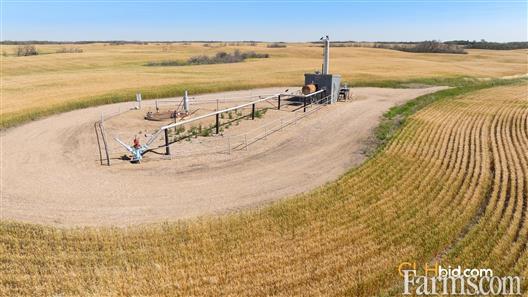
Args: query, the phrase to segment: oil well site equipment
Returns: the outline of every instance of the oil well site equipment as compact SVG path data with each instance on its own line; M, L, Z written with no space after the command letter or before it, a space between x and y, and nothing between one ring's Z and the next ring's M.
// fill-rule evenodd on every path
M323 42L323 58L322 73L317 72L313 73L305 73L305 84L302 89L302 93L306 95L316 91L324 90L330 95L329 100L327 103L332 104L336 103L338 101L341 89L341 76L337 74L329 74L330 48L330 40L328 35L321 38Z
M171 155L171 151L170 146L177 141L171 140L169 136L169 130L178 128L188 124L208 118L214 118L214 123L212 127L213 134L219 134L221 129L222 124L220 119L222 114L244 109L250 109L251 113L245 116L251 119L255 119L257 104L265 102L271 103L276 106L276 110L282 110L283 105L287 104L294 106L292 112L303 112L306 116L307 109L312 106L318 105L335 104L342 95L346 100L350 92L347 86L341 88L341 76L337 74L330 74L330 40L328 36L320 38L323 44L323 57L322 72L304 73L304 84L300 91L288 93L288 90L283 92L263 97L238 105L222 109L218 109L218 100L216 100L217 104L217 109L213 112L197 116L192 116L196 110L192 111L190 105L191 98L186 90L181 100L170 99L156 100L155 104L156 112L148 112L144 119L151 120L163 120L174 119L173 123L166 124L153 133L143 146L138 142L131 146L116 138L115 139L120 145L133 154L132 161L139 162L146 152L164 148L164 155ZM177 104L174 109L170 109L167 111L160 111L159 106L162 102L167 103L173 102ZM156 147L152 147L153 143L158 139L165 144ZM138 99L138 104L140 108L141 100L142 99ZM248 143L246 139L245 144L247 149ZM281 130L282 128L282 118L281 120ZM249 99L251 96L245 98Z

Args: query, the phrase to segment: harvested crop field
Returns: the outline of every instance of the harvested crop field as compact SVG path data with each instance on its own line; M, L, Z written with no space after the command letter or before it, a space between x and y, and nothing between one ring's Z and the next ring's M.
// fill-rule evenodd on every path
M260 119L246 120L224 132L224 136L204 137L172 146L173 156L171 160L154 153L147 154L144 161L137 166L117 159L126 152L114 140L110 139L112 166L101 166L94 129L94 122L99 119L101 112L110 113L120 109L128 109L134 104L125 103L75 111L47 118L4 131L1 136L2 146L2 204L3 218L29 222L66 226L83 225L124 225L172 220L209 214L215 214L261 204L310 190L336 178L365 159L364 151L370 136L382 113L391 107L416 97L442 89L442 86L418 89L356 88L352 90L354 100L327 106L292 125L281 129L243 150L235 150L231 153L193 153L192 149L201 148L210 141L219 142L225 150L226 139L263 126L289 112L271 109ZM118 136L130 143L133 136L149 130L145 125L162 125L158 122L148 122L136 116L154 106L152 102L144 102L143 111L130 111L122 118L116 118L105 121L109 136ZM227 97L277 93L286 88L276 88L198 96L196 101ZM189 154L181 153L190 150Z
M11 54L17 46L3 46L7 56L2 58L2 80L1 126L5 127L42 116L92 105L132 100L136 91L140 91L149 98L159 98L180 95L187 88L192 94L288 85L298 85L303 82L300 74L320 70L321 48L310 44L289 44L287 48L267 48L263 42L251 47L245 43L238 46L221 46L213 44L205 48L204 43L180 44L159 44L152 43L143 45L120 45L98 44L74 45L36 45L42 55L23 57L16 57ZM341 74L344 81L356 84L393 80L401 81L428 78L438 78L468 76L473 77L501 77L528 73L527 50L498 51L488 50L469 50L467 55L409 53L375 48L336 47L332 49L332 72ZM206 65L156 67L144 66L148 63L169 60L184 60L197 55L211 56L218 52L232 52L237 49L271 55L264 59L249 59L241 63ZM55 53L63 47L73 47L82 49L83 53Z
M424 263L440 262L444 265L460 265L464 267L492 267L495 274L528 277L528 191L528 83L524 83L489 88L439 100L412 116L384 150L366 163L335 181L299 197L279 202L269 207L241 214L126 229L110 228L63 229L7 222L0 224L2 247L0 259L7 269L0 277L4 295L97 295L266 296L399 296L402 291L402 280L396 270L401 261ZM378 104L387 100L378 94ZM368 97L355 103L369 103ZM521 289L526 292L528 285L525 281ZM31 127L32 123L11 131Z

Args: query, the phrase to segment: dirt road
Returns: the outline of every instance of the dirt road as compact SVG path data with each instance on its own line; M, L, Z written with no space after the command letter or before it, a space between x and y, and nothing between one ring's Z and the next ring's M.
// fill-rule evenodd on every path
M170 220L220 213L263 204L309 190L335 179L352 167L361 163L365 158L362 151L368 138L383 112L392 106L421 95L439 90L441 87L417 89L355 88L353 101L329 106L316 113L252 146L249 150L207 157L184 157L167 160L153 158L139 165L122 162L110 167L99 165L97 147L93 124L100 116L101 111L108 112L115 111L117 107L130 108L132 103L116 104L74 111L54 116L2 132L1 173L1 217L5 220L16 220L60 226L109 225L121 226ZM248 95L248 90L217 95L198 96L196 100L218 96ZM250 91L254 95L275 93L285 88L270 88Z

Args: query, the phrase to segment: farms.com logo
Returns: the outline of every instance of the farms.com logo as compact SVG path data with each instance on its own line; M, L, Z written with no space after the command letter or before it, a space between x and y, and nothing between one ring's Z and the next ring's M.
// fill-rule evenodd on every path
M519 276L495 276L493 270L488 268L481 269L473 268L453 267L449 266L446 268L441 266L437 263L433 264L424 264L423 269L423 274L419 274L416 262L402 262L398 267L398 272L403 279L403 295L416 295L420 296L435 295L433 296L444 295L448 296L457 295L502 296L506 295L517 296L523 295L521 290L523 278Z

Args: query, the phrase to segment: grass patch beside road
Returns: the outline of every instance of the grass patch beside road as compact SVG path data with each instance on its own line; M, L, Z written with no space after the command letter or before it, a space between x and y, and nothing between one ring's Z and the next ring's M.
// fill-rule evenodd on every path
M347 85L351 87L371 87L394 88L414 88L434 86L443 86L458 87L476 83L480 81L478 78L466 76L447 76L445 77L440 77L418 78L414 79L394 80L364 80L346 81Z

